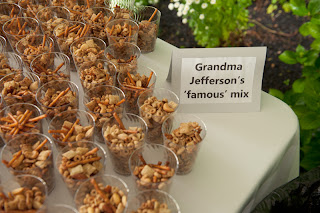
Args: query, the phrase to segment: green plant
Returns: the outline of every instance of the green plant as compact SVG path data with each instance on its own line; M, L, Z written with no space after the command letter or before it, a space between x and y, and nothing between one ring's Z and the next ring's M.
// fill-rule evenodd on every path
M182 17L182 21L184 24L188 23L192 30L198 44L207 47L214 47L219 46L222 42L225 45L230 45L232 44L229 39L231 36L236 38L240 37L249 26L248 21L248 12L247 8L252 4L252 0L175 0L168 5L170 10L177 9L177 16Z
M294 51L285 50L279 57L280 60L288 64L302 64L302 74L301 78L294 81L292 85L292 88L284 93L278 90L270 89L269 93L281 99L291 107L298 117L300 126L300 135L301 157L300 166L304 169L309 170L320 165L320 59L319 55L320 51L320 0L310 0L308 4L303 0L289 0L290 8L293 14L300 16L309 17L310 21L305 22L299 29L299 32L304 36L311 36L315 39L308 49L299 44Z
M158 1L160 0L135 0L135 4L136 6L147 5L154 5L160 2Z
M271 0L271 2L267 8L267 14L271 14L269 15L274 16L274 10L275 12L278 8L278 6L281 6L284 11L288 13L289 12L291 11L291 7L289 1L290 0Z

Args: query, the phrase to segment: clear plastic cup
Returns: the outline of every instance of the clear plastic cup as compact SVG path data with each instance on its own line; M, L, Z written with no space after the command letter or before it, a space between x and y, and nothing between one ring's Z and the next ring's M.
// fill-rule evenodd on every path
M88 36L92 37L96 37L102 39L106 44L108 47L108 39L106 29L106 25L112 20L114 16L113 12L109 9L104 7L94 7L88 9L84 11L82 16L83 22L89 25L90 25L90 29L88 32ZM96 15L100 14L98 17Z
M20 0L18 3L18 4L21 8L21 12L24 17L38 18L37 17L37 13L42 9L49 6L51 1L49 0Z
M63 204L49 204L47 209L47 213L78 213L78 211L73 207L69 205Z
M127 184L123 180L118 177L110 175L105 174L93 177L81 184L76 193L74 199L76 205L79 212L102 212L99 210L100 206L103 208L103 212L114 212L121 213L126 212L127 200L128 195L129 191ZM109 200L110 202L104 201Z
M163 144L162 130L161 129L162 124L166 118L177 111L179 104L179 99L177 95L173 92L165 88L154 88L141 93L138 99L139 114L146 122L148 126L149 132L148 130L147 141L148 143Z
M79 69L78 75L80 79L82 87L85 93L92 89L93 88L97 85L107 85L114 86L116 81L116 66L112 63L109 61L99 59L95 61L90 61L82 64Z
M10 43L11 47L14 51L16 51L15 46L16 48L16 43L28 35L33 35L42 33L39 22L34 18L24 17L16 17L18 18L11 19L4 23L2 28L4 32L8 42ZM21 26L20 28L18 27Z
M55 116L62 112L69 110L75 109L79 109L79 90L78 86L74 83L70 81L62 80L58 80L54 81L50 81L49 83L45 84L38 89L36 96L36 100L38 104L42 111L48 115L47 118L48 122Z
M104 41L98 38L94 37L83 37L76 40L71 44L70 49L75 65L78 71L82 64L91 61L95 62L96 60L101 59L105 59L104 52L106 48L106 45Z
M41 84L45 84L51 81L56 80L70 80L70 60L68 56L62 53L58 52L53 52L49 53L45 53L40 55L33 59L33 60L30 65L31 72L32 72L39 76Z
M81 22L73 21L69 21L61 24L56 27L53 31L53 33L57 42L58 47L60 51L61 52L67 55L70 59L71 63L72 71L75 70L73 58L70 51L70 47L73 42L80 37L82 30L85 26L85 24ZM89 34L87 33L82 36L86 36Z
M120 128L117 120L114 116L110 118L110 120L105 122L102 129L102 133L109 152L108 151L113 166L113 170L117 173L123 175L130 175L130 171L128 162L130 157L133 152L145 144L145 137L148 129L146 124L140 116L128 113L124 113L120 118L125 128L125 131Z
M2 36L0 36L0 53L1 53L5 52L7 48L6 43L6 39Z
M138 8L134 18L135 20L139 25L139 30L137 44L139 47L142 53L146 53L153 52L155 48L160 21L161 13L157 8L150 6L142 6Z
M58 154L56 160L56 166L71 195L74 196L77 190L81 184L91 178L104 173L104 170L106 162L106 154L103 148L98 144L93 142L87 141L80 141L82 142L73 143L68 146L64 147ZM93 150L96 150L94 154L85 156L89 152Z
M15 72L7 75L3 77L0 81L0 88L1 94L2 94L6 105L8 106L17 103L26 103L37 104L35 96L40 84L40 80L38 76L32 73L26 72ZM15 84L15 91L10 88L10 85L12 85Z
M64 22L68 21L70 18L70 13L68 9L64 7L54 6L50 6L42 9L37 13L37 19L39 20L43 33L47 34L48 36L53 37L53 31L55 28L55 27Z
M20 55L27 69L30 70L30 64L34 58L38 56L39 54L52 52L54 48L54 42L52 38L45 35L28 35L16 43L16 51L18 55Z
M64 6L69 9L70 13L70 20L73 21L82 21L82 14L86 9L90 8L95 7L95 0L64 0ZM89 1L89 6L88 4Z
M18 17L21 16L21 8L17 4L5 2L1 2L0 5L0 36L5 36L4 32L2 30L3 24L7 21L16 16Z
M134 6L135 2L134 0L105 0L104 2L106 7L112 9L115 15L115 19L130 19L130 14L131 16L133 9L134 11L135 4Z
M117 69L118 73L128 73L126 72L132 73L136 72L138 68L138 60L141 54L141 52L138 46L134 44L130 43L122 43L121 45L113 44L108 46L105 51L105 55L106 59L110 61L114 64L115 64Z
M125 93L126 99L125 105L125 109L127 113L139 114L139 108L137 104L137 101L140 94L146 90L155 88L156 78L156 73L150 68L145 66L139 65L138 64L138 68L136 72L130 73L119 73L117 79L119 86L120 89ZM130 82L129 74L131 75L134 82L134 84Z
M48 192L46 184L41 178L31 175L19 175L1 184L1 187L4 194L7 194L11 193L12 197L8 196L5 197L9 197L8 202L13 201L16 196L21 195L29 198L29 200L25 199L24 203L27 207L22 210L17 208L9 209L4 209L4 212L21 212L19 211L26 212L30 210L27 210L29 207L31 212L38 213L42 213L46 212L46 208L47 202ZM34 201L30 202L30 198ZM15 191L14 196L12 191ZM36 197L37 199L32 199ZM19 204L22 205L24 204Z
M68 110L58 114L52 119L50 123L48 132L56 145L57 149L62 149L69 144L75 142L84 141L82 140L90 141L94 141L94 134L95 124L94 119L92 115L84 111L80 110Z
M6 75L10 74L14 72L22 72L23 70L23 64L22 60L20 56L12 52L3 52L5 53L0 53L0 79Z
M115 44L116 45L120 45L124 43L125 42L135 44L137 44L139 26L135 21L128 19L115 19L111 21L106 25L106 29L108 38L109 45Z
M115 112L120 115L123 113L123 108L125 97L122 91L118 88L113 86L105 85L99 84L101 85L97 85L90 90L85 93L83 102L85 107L85 110L93 116L95 123L95 140L101 143L105 143L102 135L102 130L103 124L111 118L113 113Z
M158 189L164 191L169 192L170 188L179 165L178 159L176 155L173 151L166 147L162 145L158 144L145 144L145 145L135 150L130 157L129 162L129 166L131 174L134 179L137 191L140 191L154 189Z
M43 119L38 120L34 121L30 121L37 117L42 115L40 109L36 106L32 104L24 103L15 104L5 107L0 113L0 118L1 116L0 123L1 125L0 130L0 134L4 142L7 143L12 139L16 137L20 134L29 133L42 133L42 123ZM20 126L14 125L11 121L18 122ZM12 115L16 119L14 120L12 119Z
M181 213L180 207L179 206L176 200L169 194L163 191L157 190L146 190L148 191L144 191L140 192L134 196L133 196L129 199L128 204L127 212L134 213L143 212L143 209L150 209L150 211L154 209L155 210L159 212ZM147 206L150 208L140 208L143 206ZM153 205L148 205L149 203L153 203ZM156 201L159 204L155 204ZM139 209L140 211L137 210Z
M48 194L54 189L55 185L54 167L53 160L53 145L51 140L46 136L42 134L36 133L24 133L26 134L21 134L11 140L4 146L2 150L1 155L2 162L10 162L13 158L14 154L18 153L22 150L22 154L10 165L6 165L10 173L15 176L23 174L27 174L34 175L38 177L43 179L46 183L48 188ZM38 146L44 142L46 143L42 147Z
M183 113L177 113L170 116L163 122L162 126L162 130L164 141L164 145L168 147L177 155L179 162L179 168L176 174L183 175L187 174L191 172L201 145L206 135L206 126L202 120L196 116L191 114Z

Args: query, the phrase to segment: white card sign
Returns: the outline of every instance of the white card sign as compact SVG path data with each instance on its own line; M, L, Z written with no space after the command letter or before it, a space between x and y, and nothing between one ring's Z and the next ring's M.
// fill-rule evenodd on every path
M261 86L266 54L266 47L238 47L234 48L178 49L173 51L171 65L168 78L171 83L172 88L180 98L180 103L179 112L247 112L260 111Z

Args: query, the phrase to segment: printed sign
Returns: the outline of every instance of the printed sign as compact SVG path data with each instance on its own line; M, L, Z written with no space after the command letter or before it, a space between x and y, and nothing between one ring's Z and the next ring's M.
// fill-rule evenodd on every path
M266 47L255 47L253 48L224 48L202 49L180 49L173 52L171 66L172 68L169 73L168 79L172 80L172 89L179 95L180 101L180 112L251 112L260 110L260 103L262 76L266 52ZM196 57L189 57L191 55Z

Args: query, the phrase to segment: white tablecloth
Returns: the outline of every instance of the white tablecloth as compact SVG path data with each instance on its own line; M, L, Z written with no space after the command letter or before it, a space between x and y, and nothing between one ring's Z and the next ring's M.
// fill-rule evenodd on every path
M216 212L221 213L247 212L273 189L291 180L299 175L299 127L297 117L285 103L267 94L262 92L261 112L249 113L201 113L197 114L206 124L208 129L205 141L203 143L193 170L189 175L175 177L170 193L178 202L183 213L212 213ZM171 87L165 80L169 69L172 48L176 48L158 38L155 52L142 55L138 62L153 68L157 74L157 80L156 87ZM57 171L56 172L56 187L49 196L49 202L62 203L73 205L73 201ZM134 193L134 186L131 177L119 176L128 184L131 197ZM2 182L10 177L2 164L0 168ZM106 167L106 173L115 174L112 169L111 163L108 158L108 163ZM82 90L76 73L72 73L72 80L79 85L80 91ZM82 95L80 95L80 105L82 106Z

